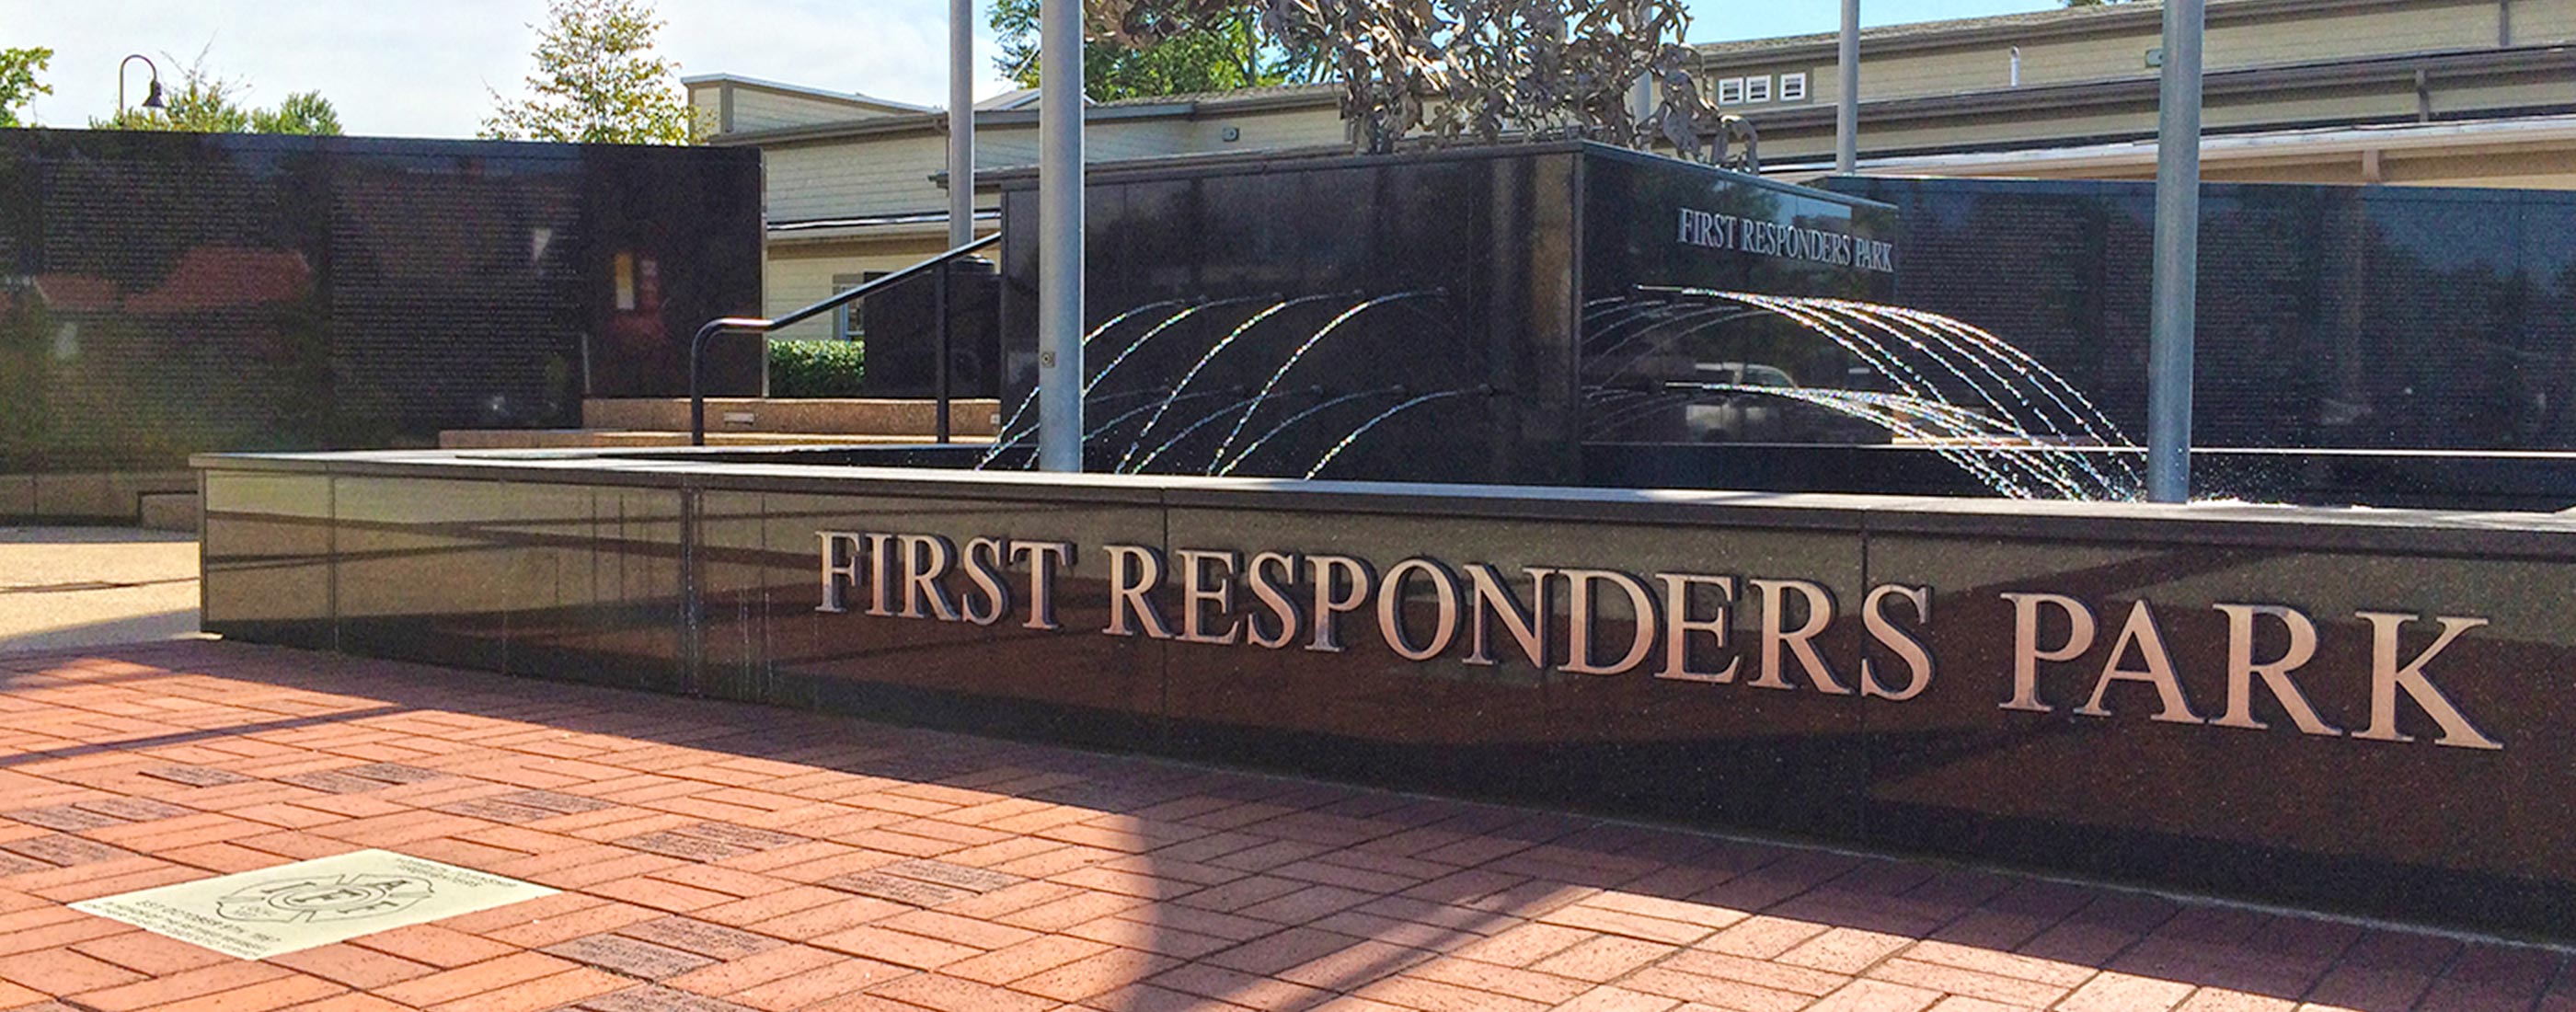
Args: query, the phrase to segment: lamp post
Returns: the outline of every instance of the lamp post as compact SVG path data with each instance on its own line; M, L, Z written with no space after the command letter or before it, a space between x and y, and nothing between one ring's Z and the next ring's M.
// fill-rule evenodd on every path
M124 72L133 60L144 61L151 75L147 96L140 105L144 109L165 110L166 106L156 64L147 57L140 54L129 54L119 64L118 113L120 120L126 111Z

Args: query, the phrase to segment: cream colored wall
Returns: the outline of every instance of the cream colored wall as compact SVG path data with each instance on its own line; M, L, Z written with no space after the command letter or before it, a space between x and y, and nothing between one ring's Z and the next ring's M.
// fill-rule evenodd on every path
M806 98L747 86L737 86L734 90L734 131L749 131L828 123L846 122L885 115L890 112L849 103Z
M2232 18L2213 10L2204 65L2214 70L2438 50L2493 47L2497 41L2497 7L2493 0L2422 0L2399 7L2352 12ZM2010 49L2016 42L2008 38L1971 46L1864 54L1862 92L1866 100L1922 97L2004 88L2010 84ZM2037 36L2021 43L2023 86L2151 77L2157 72L2146 65L2146 52L2161 46L2160 33L2152 25L2077 35ZM1754 104L1731 108L1749 112L1835 102L1840 87L1832 57L1736 63L1723 56L1711 59L1706 78L1808 72L1811 102ZM2576 36L2576 0L2514 0L2515 43L2528 44Z
M800 308L834 293L833 276L899 270L942 252L945 237L933 236L912 239L877 240L824 244L773 245L768 251L763 278L763 312L772 316ZM776 339L809 340L831 338L829 316L793 325L773 333Z
M2514 0L2512 12L2513 42L2517 45L2530 45L2576 41L2576 0Z
M764 149L768 221L779 222L945 211L946 191L931 180L946 167L946 134L935 131L916 131L808 143L773 145ZM1101 161L1155 156L1218 147L1211 131L1203 142L1196 124L1176 119L1099 121L1086 130L1086 160ZM1025 167L1035 163L1037 132L1033 125L1014 124L982 127L976 135L976 164L980 170ZM978 206L994 206L987 197ZM1324 117L1338 128L1338 119Z

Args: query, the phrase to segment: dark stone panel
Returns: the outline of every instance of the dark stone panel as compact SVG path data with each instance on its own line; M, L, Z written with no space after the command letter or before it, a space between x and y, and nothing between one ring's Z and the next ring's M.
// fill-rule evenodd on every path
M0 471L168 466L192 451L432 445L440 428L577 425L581 396L679 395L685 388L685 339L707 318L758 310L761 236L758 152L725 149L248 135L0 129L0 380ZM710 390L748 394L761 388L762 359L756 340L721 342L710 359Z
M202 630L226 636L317 649L336 649L331 562L334 535L330 476L318 473L208 471L203 478L204 525L201 534Z
M1919 698L1869 707L1869 837L1881 843L2355 909L2544 929L2576 913L2576 889L2562 860L2576 838L2576 810L2551 785L2576 758L2559 720L2558 686L2534 673L2566 670L2576 656L2564 630L2576 583L2564 564L2164 544L2129 547L1879 534L1869 539L1871 580L1931 587L1934 614L1924 638L1938 673ZM2247 676L2243 710L2232 702L2230 669L2236 626L2220 604L2287 606L2314 624L2314 658L2285 674L2316 722L2304 733L2293 710L2258 676ZM2033 660L2035 710L2014 709L2017 607L2006 593L2053 593L2083 602L2095 626L2089 649L2065 661ZM2376 628L2361 612L2403 615L2389 665L2405 668L2443 633L2436 615L2483 619L2424 663L2424 678L2467 730L2446 730L2414 693L2396 687L2374 703ZM2272 662L2292 650L2292 619L2249 612L2246 662ZM2078 623L2053 604L2033 603L2035 650L2057 653ZM2103 679L2111 664L2130 674L2157 671L2161 654L2179 697L2170 703L2149 675ZM2147 602L2155 634L2125 637L2138 602Z
M689 473L656 458L604 455L590 468L548 456L386 455L209 459L208 616L226 634L309 643L316 608L351 652L837 711L984 733L1224 761L1397 786L1827 839L2373 913L2553 933L2576 915L2576 815L2559 788L2576 750L2555 719L2576 579L2570 521L2559 517L1564 489L1118 480L717 464ZM1533 664L1500 620L1488 626L1495 666L1467 664L1472 628L1414 661L1394 649L1368 596L1341 623L1342 652L1311 651L1311 624L1283 648L1192 641L1187 552L1274 552L1363 558L1379 576L1423 558L1462 578L1457 611L1472 608L1470 565L1490 565L1552 640ZM997 571L1015 600L996 625L939 620L928 596L909 605L921 616L877 615L864 553L826 613L820 531L939 537L963 552L976 537L1068 542L1076 553L1057 585L1059 630L1030 630L1024 566ZM1635 668L1592 674L1574 662L1570 567L1627 574L1649 590L1645 616L1614 592L1592 603L1593 664L1623 653L1642 617L1671 629L1661 574L1734 578L1725 645L1699 634L1694 669L1741 665L1726 682L1664 677L1666 639L1651 635ZM960 613L988 603L964 573L939 574L932 541L890 547L885 611L902 613L911 561ZM1203 577L1196 636L1277 635L1268 604L1238 575L1228 602ZM1160 553L1149 612L1118 608L1110 545ZM1389 610L1415 645L1442 629L1439 597L1422 564ZM2051 660L2078 622L2054 603L2034 604L2027 648L2012 595L2061 595L2092 622L2090 641ZM2293 612L2315 628L2314 655L2273 681L2253 671L2297 650ZM2029 700L2016 704L2016 652L2034 654ZM1552 569L1547 607L1534 608L1530 568ZM1312 578L1277 582L1312 616ZM1789 643L1814 619L1815 671ZM1690 616L1711 621L1719 600L1703 591ZM2240 708L2229 671L2248 665Z
M871 717L1015 736L1129 748L1152 747L1161 710L1163 652L1156 643L1102 636L1108 611L1102 544L1160 545L1163 523L1157 510L1131 505L769 493L759 495L755 527L748 495L709 495L708 508L724 529L708 542L710 596L706 603L709 692L743 698L782 701ZM823 531L941 537L962 557L976 538L1072 543L1078 550L1055 584L1056 630L1031 629L1032 603L1026 558L995 572L1012 595L1008 615L990 626L964 620L966 605L989 602L962 568L936 581L960 621L902 617L904 586L889 573L887 615L874 615L862 542L861 579L844 590L843 612L821 613L820 536ZM912 602L924 617L939 613L926 594ZM899 543L889 542L888 565L904 565Z
M2194 439L2200 446L2503 449L2576 449L2576 360L2567 355L2576 277L2567 235L2576 222L2576 196L2549 191L2208 183L2202 194ZM1945 314L1994 331L2065 376L2134 436L2144 431L2153 187L2145 182L1852 178L1827 179L1824 188L1894 204L1905 222L1906 238L1894 303Z
M1579 345L1593 316L1639 297L1640 285L1695 285L1783 294L1883 294L1889 274L1763 251L1692 245L1676 237L1683 210L1733 214L1768 224L1880 239L1894 230L1884 207L1669 159L1574 142L1385 156L1139 163L1097 170L1087 181L1086 311L1095 336L1087 347L1089 457L1094 470L1550 484L1577 482L1587 386L1603 382ZM1025 407L1036 376L1037 249L1033 229L1007 228L1002 261L1006 415L1020 432L1035 424ZM1695 365L1654 344L1628 345L1604 374L1633 384L1693 378ZM1037 196L1016 177L1004 178L1005 220L1034 221ZM1815 375L1848 371L1830 343L1802 337L1794 343L1822 348ZM1634 368L1647 350L1659 368Z
M1858 595L1859 558L1848 538L1781 530L1694 530L1614 525L1590 526L1577 544L1546 523L1316 513L1176 509L1171 513L1170 572L1159 598L1172 633L1185 634L1180 550L1342 555L1367 560L1380 578L1409 557L1436 560L1454 574L1462 591L1449 647L1428 661L1407 660L1388 644L1379 616L1381 590L1340 622L1343 653L1312 650L1315 579L1309 562L1289 595L1306 617L1306 634L1284 648L1180 642L1171 643L1170 696L1177 751L1345 778L1719 824L1846 835L1853 833L1861 774L1858 713L1849 700L1819 693L1793 673L1790 690L1757 689L1760 615L1746 577L1780 576L1819 581L1841 600ZM1571 672L1569 580L1557 571L1546 576L1547 611L1539 615L1529 570L1570 568L1618 571L1649 590L1645 656L1635 669L1614 675ZM1668 615L1658 572L1736 578L1727 645L1694 638L1694 669L1715 672L1742 656L1742 671L1728 684L1660 678L1666 642L1657 619ZM1491 665L1473 664L1471 565L1488 565L1547 637L1544 666L1533 665L1500 616L1487 618ZM1588 667L1615 667L1636 641L1638 613L1614 583L1591 582L1594 624ZM1404 632L1419 649L1441 629L1437 594L1425 577L1405 582ZM1203 631L1211 635L1242 617L1275 637L1274 618L1237 576L1232 610L1203 605ZM1858 642L1839 630L1816 642L1829 661L1848 670ZM1725 602L1701 590L1693 618L1707 621Z
M334 480L336 549L333 566L342 648L365 654L666 691L681 690L680 494L669 490L344 476Z

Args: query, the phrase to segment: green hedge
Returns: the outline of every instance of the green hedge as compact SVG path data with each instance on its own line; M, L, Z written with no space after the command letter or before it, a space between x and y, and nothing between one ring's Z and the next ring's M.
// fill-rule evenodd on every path
M859 342L828 340L773 341L768 344L768 369L770 397L786 398L852 397L861 395L860 385L864 370L864 346Z

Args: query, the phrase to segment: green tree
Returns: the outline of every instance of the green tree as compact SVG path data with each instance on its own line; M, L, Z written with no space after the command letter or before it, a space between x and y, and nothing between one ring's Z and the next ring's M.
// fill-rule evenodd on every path
M530 96L512 100L494 92L495 114L485 120L480 136L488 139L602 143L687 144L699 137L698 124L675 77L680 65L654 53L655 35L663 25L647 0L549 0L548 22L541 28L533 56L538 69L524 80Z
M1084 77L1086 94L1095 101L1227 90L1315 79L1323 64L1317 54L1287 50L1269 41L1261 30L1258 6L1244 5L1220 19L1186 29L1139 50L1105 40L1085 40ZM996 67L1026 88L1039 84L1039 0L994 0L989 21L998 36L1001 50Z
M36 72L45 69L54 52L47 48L0 48L0 128L24 126L16 111L37 96L51 93L51 87L37 80Z
M110 117L90 119L93 129L214 133L264 133L338 135L343 131L333 105L316 91L289 94L274 111L251 108L241 100L248 86L237 80L223 77L208 68L204 51L182 70L179 87L163 91L166 108L158 111L133 105Z
M315 91L288 94L274 110L256 110L251 113L251 128L253 132L278 134L339 135L343 132L336 110L329 101Z

